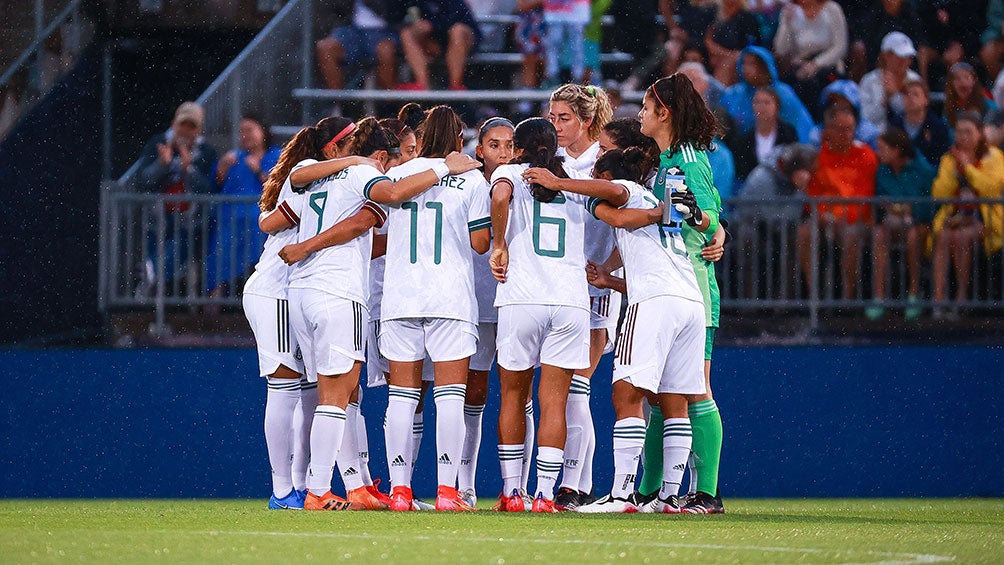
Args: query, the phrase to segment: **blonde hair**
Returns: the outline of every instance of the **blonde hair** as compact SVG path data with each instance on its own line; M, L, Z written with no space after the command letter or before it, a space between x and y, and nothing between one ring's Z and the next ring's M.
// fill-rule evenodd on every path
M554 91L550 98L550 102L566 102L581 122L592 121L588 129L588 135L591 141L597 140L604 126L613 119L613 110L608 96L602 88L593 86L586 86L575 84L565 84Z

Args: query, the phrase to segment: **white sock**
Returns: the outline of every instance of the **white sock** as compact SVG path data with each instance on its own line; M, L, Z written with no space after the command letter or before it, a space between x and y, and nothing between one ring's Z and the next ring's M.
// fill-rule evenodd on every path
M585 444L583 455L580 464L581 471L579 482L579 488L580 492L589 493L593 493L593 464L596 442L595 428L590 408L588 421L588 425L583 427L583 441Z
M360 386L358 396L359 413L358 414L358 424L356 427L356 438L359 455L359 469L364 486L371 486L373 483L369 467L369 450L368 437L365 418L361 410L361 406L363 399L363 393L364 387Z
M317 384L301 379L300 384L300 399L299 408L293 415L293 441L292 474L294 489L301 491L306 490L306 478L310 457L310 437L314 411L318 404Z
M524 459L524 445L521 444L509 445L498 444L498 456L500 464L502 477L504 482L502 493L507 496L511 496L513 491L520 488L521 473Z
M692 444L692 430L689 418L665 418L663 425L663 483L659 495L663 499L671 495L678 495L683 475Z
M484 405L472 405L464 404L464 414L465 434L458 475L458 486L459 490L475 489L476 481L476 474L480 444L482 436L482 420Z
M635 479L641 454L643 450L646 430L645 421L640 418L626 418L616 421L613 430L614 469L614 480L611 492L612 496L619 498L625 498L633 492L635 487Z
M528 486L535 443L535 429L534 406L532 399L525 404L525 413L526 431L524 444L522 468L520 482L521 492L527 493L529 489Z
M698 474L696 463L696 456L692 450L688 457L687 468L689 475L689 481L688 494L697 494Z
M420 448L424 433L424 412L415 412L412 423L412 432L410 444L410 462L413 468L416 463L420 450Z
M346 429L336 462L346 491L347 492L364 486L360 470L358 445L356 428L360 425L359 410L359 404L350 402L346 409Z
M463 408L466 395L466 385L462 384L434 386L433 392L436 408L436 435L438 484L455 488L457 484L457 476L466 433Z
M412 458L412 434L410 433L421 393L421 388L409 388L390 385L388 395L388 403L385 420L385 440L391 485L410 487Z
M553 499L555 485L562 467L563 455L563 450L559 448L540 446L537 453L537 489L534 497L542 496L549 500Z
M344 434L346 419L346 414L345 410L336 406L320 405L315 409L310 441L311 459L308 470L307 483L308 490L315 495L322 495L330 490L335 463Z
M264 418L264 430L272 477L273 494L279 498L286 496L293 490L292 466L293 417L300 399L300 385L298 380L267 378L267 397Z
M589 435L593 433L592 419L589 404L590 385L589 380L579 375L573 375L566 408L566 420L567 432L564 453L564 469L561 486L577 491L582 491L581 479L584 467L589 463L585 459L589 446Z

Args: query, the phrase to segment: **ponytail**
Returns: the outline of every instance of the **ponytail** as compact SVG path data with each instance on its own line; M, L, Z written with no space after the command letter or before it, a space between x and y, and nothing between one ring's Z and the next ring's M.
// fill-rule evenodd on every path
M526 163L533 167L542 167L547 169L555 175L561 178L569 178L562 165L562 158L556 155L557 147L557 136L554 126L548 121L542 118L529 118L516 125L513 135L514 148L522 154L511 163L518 164ZM551 190L534 183L530 187L534 199L546 203L553 201L560 192Z
M352 123L350 119L342 117L329 117L321 120L314 126L308 126L301 129L284 147L275 166L271 170L268 177L263 186L263 191L259 203L259 208L267 213L276 207L279 193L293 168L296 164L306 159L324 160L323 149L328 143L335 141L336 136ZM341 147L347 140L337 140L336 143Z

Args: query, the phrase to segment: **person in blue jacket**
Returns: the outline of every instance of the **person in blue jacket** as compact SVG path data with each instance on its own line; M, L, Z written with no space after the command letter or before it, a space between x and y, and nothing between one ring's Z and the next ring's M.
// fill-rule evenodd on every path
M752 101L756 88L769 85L777 91L781 100L780 117L795 127L800 142L807 142L814 123L810 114L791 86L780 80L773 55L765 48L757 46L749 46L742 50L738 64L739 82L727 88L720 101L733 119L739 131L744 133L750 130L755 124Z

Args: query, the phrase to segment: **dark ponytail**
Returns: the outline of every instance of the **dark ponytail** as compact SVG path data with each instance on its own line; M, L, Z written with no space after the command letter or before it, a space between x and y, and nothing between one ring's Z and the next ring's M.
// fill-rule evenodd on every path
M444 105L439 105L426 112L425 118L417 130L417 136L421 139L419 157L444 158L450 153L459 150L462 145L462 136L465 126L461 119L451 107Z
M562 165L562 158L556 156L557 146L557 135L554 126L544 118L529 118L516 125L513 134L513 143L520 156L511 162L515 164L528 164L532 167L540 167L545 168L560 178L569 178ZM534 183L530 187L535 200L546 203L553 201L559 193Z
M642 184L644 175L649 170L644 168L647 158L643 151L636 147L631 147L625 150L614 149L606 152L598 158L594 166L596 176L607 171L613 179L626 180Z
M618 118L605 125L603 130L618 149L625 150L631 147L639 148L647 160L642 166L643 171L649 171L657 166L660 151L655 141L651 138L641 133L640 122L637 118Z
M275 208L279 193L294 166L305 159L324 160L323 148L353 123L351 119L342 117L329 117L321 120L314 126L308 126L301 129L284 147L275 166L271 170L268 178L263 186L263 191L259 203L260 209L267 212ZM347 135L336 143L339 147L343 146L351 136Z

